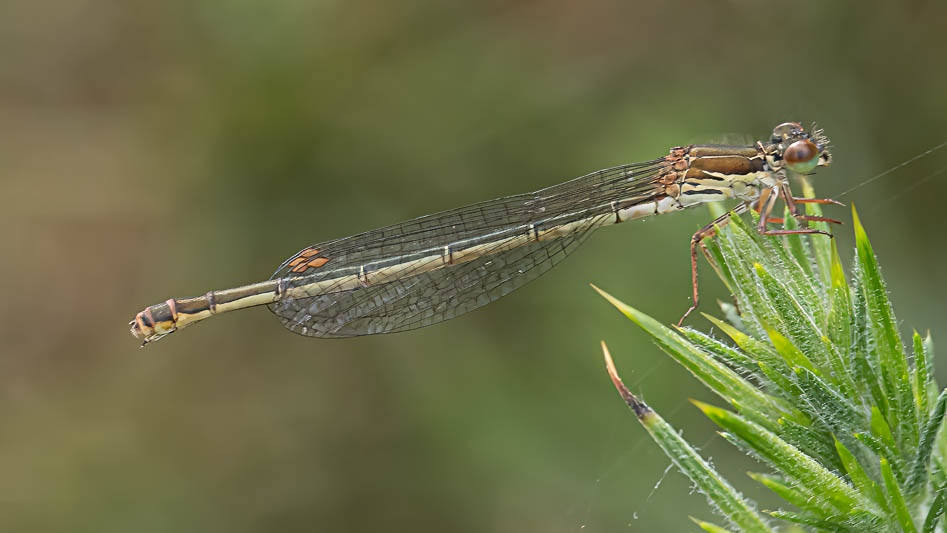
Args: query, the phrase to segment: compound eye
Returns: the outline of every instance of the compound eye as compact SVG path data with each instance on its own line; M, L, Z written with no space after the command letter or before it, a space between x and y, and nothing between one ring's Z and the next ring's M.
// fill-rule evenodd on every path
M819 158L819 149L815 144L806 139L797 141L791 144L786 149L783 155L784 160L788 169L794 172L802 174L807 174L813 171L818 166Z

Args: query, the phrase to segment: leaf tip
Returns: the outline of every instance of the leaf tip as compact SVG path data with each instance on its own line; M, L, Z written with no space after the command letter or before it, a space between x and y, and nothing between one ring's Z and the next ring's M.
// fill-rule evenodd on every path
M712 417L723 410L719 408L692 398L687 401L689 401L709 417Z
M592 284L590 284L599 294L623 314L636 323L641 325L640 319L641 313L605 291Z
M693 398L689 398L688 401L697 407L701 409L706 406L706 407L710 407L709 405L705 403Z
M606 293L601 289L593 283L589 283L589 286L601 295L601 296L606 297L607 293Z
M870 246L867 233L858 216L856 208L853 203L852 207L853 225L857 244L863 246Z
M641 418L653 411L646 404L638 399L627 387L620 378L612 358L605 341L601 341L601 346L605 362L607 372L613 384L626 404L634 410L637 417Z

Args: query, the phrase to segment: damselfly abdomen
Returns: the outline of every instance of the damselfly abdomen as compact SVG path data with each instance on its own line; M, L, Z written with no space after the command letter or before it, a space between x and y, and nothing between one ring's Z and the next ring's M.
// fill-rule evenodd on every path
M220 313L266 304L292 332L315 337L344 337L406 331L450 319L498 299L549 270L584 241L594 229L629 220L682 210L702 203L736 199L741 203L697 232L691 240L693 304L684 317L697 306L697 250L702 240L732 216L755 208L761 215L758 229L763 234L824 233L806 226L808 220L836 221L801 215L796 203L834 201L794 198L787 182L790 174L809 174L830 162L828 143L821 130L803 128L798 122L777 125L770 140L749 145L694 145L673 147L667 157L605 169L539 191L482 202L348 237L309 246L286 260L268 281L231 289L209 292L200 297L171 299L143 310L130 322L132 334L148 343L188 325ZM779 199L785 202L790 213L802 223L798 230L769 230L767 223L779 220L768 217Z

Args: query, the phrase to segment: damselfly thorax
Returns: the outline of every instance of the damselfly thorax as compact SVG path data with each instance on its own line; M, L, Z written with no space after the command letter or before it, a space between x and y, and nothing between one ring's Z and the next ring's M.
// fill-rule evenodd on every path
M760 212L759 232L769 235L824 232L806 227L809 220L834 221L800 214L796 204L804 202L837 203L831 200L793 198L787 177L792 174L808 174L829 163L828 141L818 129L807 130L793 122L776 126L770 140L749 145L694 145L674 147L663 158L605 169L534 192L487 201L304 248L283 263L269 281L207 293L200 297L171 299L143 310L130 322L132 334L148 343L186 326L223 312L266 304L292 332L315 337L344 337L405 331L444 321L496 300L546 272L582 243L594 229L630 220L677 211L708 202L738 200L736 207L695 233L691 240L693 304L681 320L697 306L697 252L701 242L733 216L754 209ZM780 198L800 224L799 230L769 230L768 222L782 221L769 216Z

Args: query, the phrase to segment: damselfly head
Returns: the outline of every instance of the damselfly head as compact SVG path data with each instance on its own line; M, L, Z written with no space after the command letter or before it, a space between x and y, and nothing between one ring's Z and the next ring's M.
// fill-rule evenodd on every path
M818 166L828 166L831 162L831 155L828 149L828 140L824 135L822 130L814 127L808 131L798 122L788 122L779 125L773 130L772 143L767 159L773 169L778 170L783 168L799 174L811 174Z

